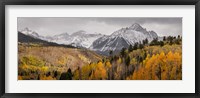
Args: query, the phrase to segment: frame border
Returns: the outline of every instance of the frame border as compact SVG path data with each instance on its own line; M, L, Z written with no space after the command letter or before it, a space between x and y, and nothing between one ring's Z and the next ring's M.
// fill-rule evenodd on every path
M199 53L200 45L199 46L200 38L200 0L148 0L98 0L48 0L1 0L0 3L0 31L1 29L0 38L0 65L0 93L0 97L3 98L32 98L36 97L41 98L60 98L67 97L74 98L85 97L85 98L89 97L94 98L92 97L100 98L104 97L107 98L111 97L118 98L125 97L130 98L134 97L141 98L148 98L146 97L155 98L160 98L160 97L164 98L168 98L168 97L172 98L176 97L177 98L200 98L200 83L199 85L200 79L200 66L199 68L200 60L197 59L200 58L200 51ZM195 93L5 93L5 57L6 59L5 50L5 6L7 5L195 5Z

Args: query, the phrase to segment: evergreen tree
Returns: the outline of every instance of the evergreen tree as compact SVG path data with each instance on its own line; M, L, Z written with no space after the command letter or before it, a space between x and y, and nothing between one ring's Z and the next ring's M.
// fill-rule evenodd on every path
M133 50L137 50L138 46L138 42L136 42L133 47Z
M67 72L63 72L61 75L60 80L72 80L72 73L70 67Z
M129 66L130 64L130 56L127 56L127 59L126 57L125 62L126 66Z
M162 41L160 41L160 46L164 46L164 42Z
M110 56L112 56L113 52L111 49L109 52Z
M155 38L151 41L150 46L156 45L159 45L158 38Z
M144 47L144 45L143 44L139 44L139 49L145 48Z
M166 36L164 36L163 39L163 41L166 41Z
M128 50L129 52L133 51L133 47L130 43Z
M67 80L72 80L72 75L73 77L70 67L67 72Z
M125 57L125 52L126 48L122 48L121 52L120 53L122 57Z

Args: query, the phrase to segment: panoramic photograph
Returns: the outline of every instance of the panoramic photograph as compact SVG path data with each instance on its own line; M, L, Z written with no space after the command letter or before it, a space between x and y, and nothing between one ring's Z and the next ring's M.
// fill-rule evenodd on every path
M18 17L17 20L18 46L18 80L182 80L182 17Z

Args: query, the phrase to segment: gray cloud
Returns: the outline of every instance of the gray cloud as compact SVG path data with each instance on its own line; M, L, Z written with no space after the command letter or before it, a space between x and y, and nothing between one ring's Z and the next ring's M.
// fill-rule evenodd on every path
M155 31L159 36L165 36L174 35L172 36L182 35L182 18L173 17L155 18L157 17L151 18L147 18L127 17L79 17L61 17L57 18L53 17L19 17L18 20L18 30L22 30L26 27L42 35L54 35L67 32L67 33L72 34L72 33L80 30L84 30L90 33L95 33L110 34L119 29L123 27L127 27L132 25L134 23L138 23L143 27L150 31L151 30Z

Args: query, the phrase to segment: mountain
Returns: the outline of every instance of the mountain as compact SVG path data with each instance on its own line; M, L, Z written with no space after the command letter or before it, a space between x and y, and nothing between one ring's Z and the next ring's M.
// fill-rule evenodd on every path
M44 44L48 43L48 42L37 38L32 36L26 35L24 33L20 32L18 32L18 42L29 43L46 43Z
M133 45L137 42L141 42L146 39L148 39L149 42L153 40L154 38L158 38L158 35L153 31L148 31L139 24L137 23L135 23L129 27L123 28L120 29L114 32L110 35L96 34L91 34L87 32L82 30L72 33L71 35L66 32L62 34L51 36L42 36L33 31L32 31L27 28L26 28L22 31L21 32L26 35L49 42L60 44L69 45L76 47L85 48L95 51L99 53L108 55L109 51L112 50L114 54L115 53L119 52L123 47L127 48L130 46L128 45Z
M34 31L33 31L26 27L24 30L20 31L19 32L30 37L32 37L38 39L49 41L50 41L51 37L47 36L47 37L39 35L39 34Z
M79 31L77 32L76 32L71 35L72 39L71 44L75 45L73 46L78 46L86 48L89 48L95 40L103 36L102 34L88 34L84 31Z
M63 44L67 45L71 44L71 41L72 39L68 33L66 32L67 33L58 34L60 35L55 35L51 37L44 37L47 39L43 39L49 41L50 42L54 42L59 44Z
M109 51L112 50L114 54L115 53L119 52L123 47L126 48L128 48L129 45L133 45L137 42L142 42L142 40L148 39L149 41L153 40L153 39L158 37L158 35L153 31L148 31L137 23L134 24L129 27L123 28L122 28L114 32L110 35L108 36L104 36L94 41L92 45L91 44L90 49L100 53L108 55Z
M22 34L27 35L31 37L43 40L50 42L56 43L58 44L71 45L75 47L89 48L95 40L103 36L102 34L89 34L85 31L81 30L73 33L70 35L66 32L58 35L50 36L42 36L37 33L36 32L31 30L27 28L23 29L25 30L20 31Z
M53 42L49 42L38 38L34 37L31 35L27 35L23 33L19 32L18 33L18 42L23 43L28 43L28 44L32 43L37 44L41 44L45 46L58 46L70 48L76 48L70 45L58 44Z
M85 31L81 30L76 32L75 32L70 35L66 33L60 34L61 35L56 35L52 37L54 39L52 40L50 41L53 42L60 44L66 44L71 45L76 47L89 48L95 40L103 36L102 34L89 34Z
M35 38L39 38L40 37L39 34L34 31L30 30L26 27L24 30L20 31L22 33L26 35L31 36Z

